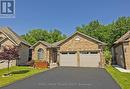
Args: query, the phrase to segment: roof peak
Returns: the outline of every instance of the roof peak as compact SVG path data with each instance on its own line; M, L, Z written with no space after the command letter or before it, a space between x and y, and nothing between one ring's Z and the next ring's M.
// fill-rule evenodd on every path
M116 41L113 43L116 44L126 40L130 35L130 30L123 35Z
M20 45L18 44L23 43L29 46L30 46L30 44L24 40L16 33L9 27L5 26L7 27L0 27L0 31L4 34L17 45Z

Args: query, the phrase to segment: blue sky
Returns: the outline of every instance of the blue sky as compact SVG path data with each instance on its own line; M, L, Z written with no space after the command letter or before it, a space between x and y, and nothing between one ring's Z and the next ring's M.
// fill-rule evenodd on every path
M65 34L69 35L73 33L74 32L76 27L81 25L84 24L88 24L90 21L95 20L99 20L101 23L106 24L110 23L114 20L115 20L120 16L130 16L130 0L16 0L16 18L0 18L0 26L7 26L11 27L14 31L21 35L21 34L25 34L27 32L32 29L39 28L50 30L54 29L54 28L58 29Z

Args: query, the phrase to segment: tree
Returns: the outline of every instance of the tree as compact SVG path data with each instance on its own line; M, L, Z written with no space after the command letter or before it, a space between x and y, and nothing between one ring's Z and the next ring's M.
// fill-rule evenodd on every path
M114 42L117 40L128 31L130 30L130 17L119 17L119 18L111 23L106 25L102 25L99 21L95 20L96 21L92 21L88 24L80 26L77 27L76 30L81 32L92 37L97 39L103 42L107 43L106 50L104 50L104 54L105 58L107 64L110 64L111 60L112 56L111 58L111 54L110 50Z
M22 38L29 42L29 43L33 45L35 43L38 41L45 41L49 43L53 43L64 39L66 38L66 35L62 34L59 30L55 29L51 31L49 31L41 29L35 29L30 31L24 35L22 35Z
M59 30L55 29L51 31L50 30L50 35L51 41L49 42L48 40L49 43L53 43L64 39L66 38L66 35L63 34L62 36L62 34Z
M92 21L88 24L80 26L77 27L76 30L81 32L85 34L95 38L108 44L108 46L106 46L110 49L113 43L118 39L124 34L128 31L130 30L130 17L119 17L117 20L112 22L112 23L105 25L102 24L97 20Z
M109 50L105 50L104 52L105 62L107 65L111 65L112 55L110 51Z
M11 60L15 60L19 59L19 57L17 47L5 46L4 45L3 50L4 51L0 52L0 60L7 60L8 62L8 72L9 74L9 69L10 65L9 67L10 63Z

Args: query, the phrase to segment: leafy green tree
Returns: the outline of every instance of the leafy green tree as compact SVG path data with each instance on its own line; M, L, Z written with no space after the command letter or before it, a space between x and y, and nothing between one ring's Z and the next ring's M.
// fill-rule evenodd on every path
M66 35L62 34L59 30L55 29L49 32L50 31L39 29L35 29L30 31L24 35L22 35L22 38L29 42L31 44L33 44L37 42L38 41L45 41L50 43L54 43L54 42L62 40L66 38Z
M77 27L76 30L86 34L87 35L91 36L95 38L108 44L108 48L110 49L113 43L118 39L129 30L130 30L130 17L119 17L115 22L114 20L111 24L105 25L101 24L98 20L91 21L89 24L80 26Z
M62 36L62 34L59 30L55 29L52 31L50 31L50 34L51 38L52 38L50 43L52 43L62 40L66 38L66 35L63 34Z

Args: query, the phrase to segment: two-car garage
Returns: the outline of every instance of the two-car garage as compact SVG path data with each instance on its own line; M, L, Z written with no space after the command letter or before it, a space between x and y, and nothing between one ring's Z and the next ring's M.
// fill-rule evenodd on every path
M92 52L86 51L82 51L80 52L61 52L60 55L60 66L66 66L81 67L99 67L100 57L100 52L98 51L90 51Z
M61 66L79 67L103 67L104 65L103 49L106 44L87 35L83 34L79 32L74 33L73 35L62 41L58 45L59 49L58 50L58 64Z

